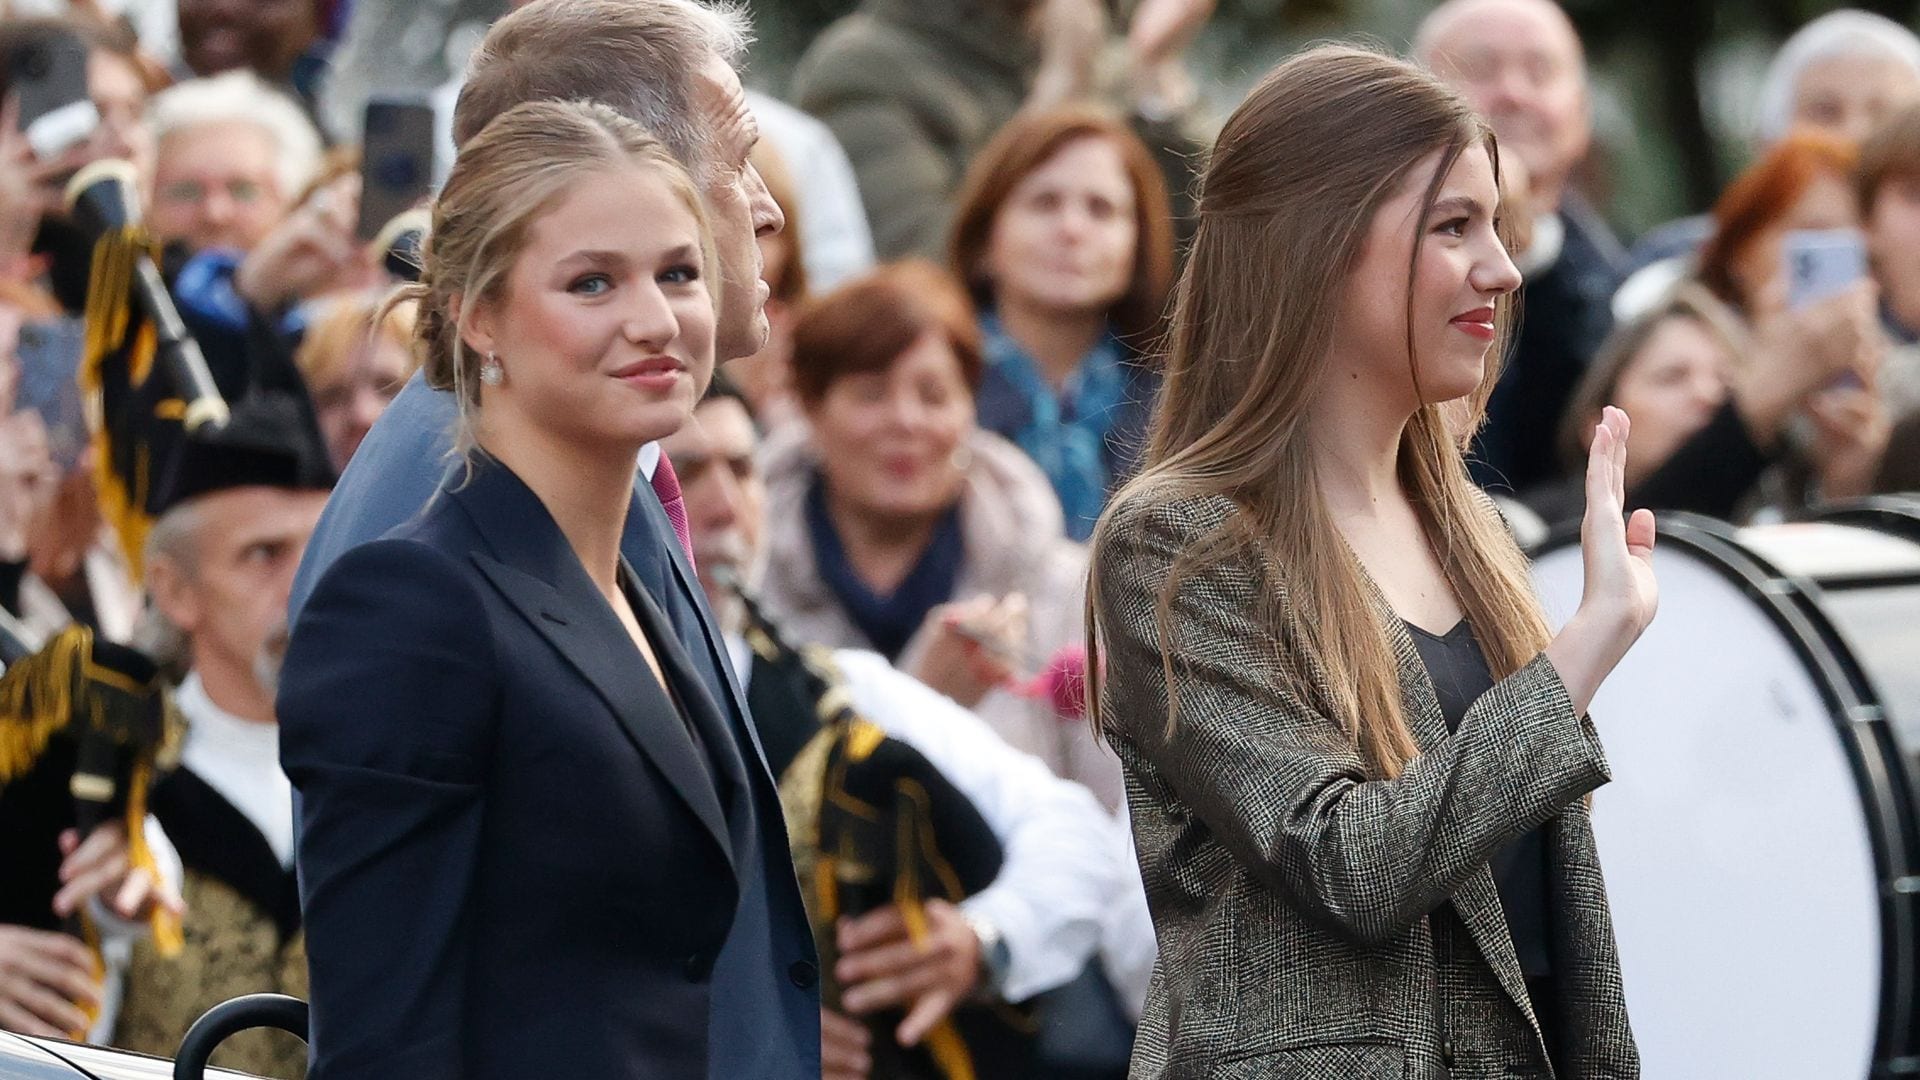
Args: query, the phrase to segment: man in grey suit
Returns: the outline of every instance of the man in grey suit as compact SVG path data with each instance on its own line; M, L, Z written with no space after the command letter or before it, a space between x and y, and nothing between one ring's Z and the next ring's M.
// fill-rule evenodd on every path
M759 135L732 64L744 49L748 31L741 17L685 0L537 0L497 23L476 52L455 112L455 141L465 143L498 114L526 100L583 98L603 102L644 123L693 172L710 215L723 280L716 352L721 361L759 351L767 335L757 236L779 231L785 220L746 156ZM711 1077L794 1079L819 1076L819 1004L813 944L789 857L776 791L750 724L743 695L725 663L723 642L681 545L684 519L670 520L680 501L670 465L652 452L641 463L653 490L637 489L621 548L673 628L726 719L748 765L753 820L742 832L750 849L733 853L742 875L741 898L726 942L710 972L713 1006L708 1022ZM366 437L336 488L300 567L290 606L293 619L328 565L350 549L417 515L446 477L455 405L451 395L434 391L416 374Z

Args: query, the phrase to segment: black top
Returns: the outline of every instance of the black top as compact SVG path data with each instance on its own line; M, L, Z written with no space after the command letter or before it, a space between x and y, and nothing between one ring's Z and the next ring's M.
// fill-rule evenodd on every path
M1566 232L1560 256L1550 265L1531 273L1515 299L1520 319L1512 348L1487 407L1487 415L1468 465L1475 480L1491 490L1525 491L1552 478L1560 470L1555 440L1567 405L1612 324L1610 300L1623 275L1624 253L1603 219L1578 194L1570 193L1559 211Z
M953 599L965 553L958 501L942 515L925 550L905 577L888 596L875 593L852 567L841 539L828 514L824 478L816 477L808 490L804 511L818 571L822 580L875 651L895 662L934 607Z
M1530 982L1552 975L1549 918L1550 872L1543 832L1537 828L1521 835L1494 854L1491 863L1496 885L1520 967ZM1437 699L1449 730L1455 730L1470 707L1496 683L1467 621L1463 620L1441 637L1407 622L1415 644L1435 688Z

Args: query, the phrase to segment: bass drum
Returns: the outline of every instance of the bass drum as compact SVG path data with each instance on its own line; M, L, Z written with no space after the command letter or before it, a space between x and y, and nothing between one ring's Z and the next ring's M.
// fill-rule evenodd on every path
M1595 793L1593 815L1618 941L1630 1016L1648 1080L1836 1080L1920 1074L1920 841L1912 783L1920 726L1920 531L1909 536L1839 520L1743 528L1673 512L1659 522L1660 612L1646 634L1604 684L1591 706L1615 779ZM1534 578L1551 623L1557 627L1576 609L1583 584L1578 536L1557 533L1535 551Z

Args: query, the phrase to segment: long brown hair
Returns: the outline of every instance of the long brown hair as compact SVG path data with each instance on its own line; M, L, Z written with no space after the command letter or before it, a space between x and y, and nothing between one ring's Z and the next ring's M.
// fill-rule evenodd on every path
M1126 125L1094 105L1071 104L1020 115L1011 120L973 160L960 193L952 232L950 264L956 276L966 282L976 304L991 308L993 285L983 272L995 220L1017 186L1069 144L1084 139L1102 139L1116 147L1134 194L1136 237L1132 272L1126 293L1115 303L1109 316L1120 335L1137 350L1156 347L1172 275L1174 249L1173 216L1164 179L1151 151Z
M1305 662L1279 665L1302 683L1288 688L1341 723L1375 774L1392 778L1418 751L1403 714L1398 664L1381 620L1389 613L1327 511L1308 442L1308 417L1326 371L1340 297L1362 254L1375 213L1430 154L1440 153L1439 165L1425 183L1423 223L1449 170L1468 147L1484 146L1499 170L1492 132L1459 96L1419 67L1365 49L1334 45L1312 49L1283 63L1265 77L1223 127L1202 181L1193 248L1177 288L1161 396L1154 413L1144 470L1116 495L1095 533L1088 630L1090 678L1098 680L1100 559L1115 508L1225 495L1238 509L1218 531L1180 554L1159 593L1156 613L1168 686L1168 734L1179 724L1170 607L1183 579L1220 565L1272 567L1265 620L1275 649L1295 650ZM1494 673L1501 677L1528 663L1549 640L1524 558L1465 470L1463 452L1499 373L1491 361L1477 390L1465 401L1421 405L1402 431L1399 474ZM1411 282L1418 268L1418 241L1409 265L1408 353L1413 364ZM1510 318L1508 297L1495 303L1502 344ZM1097 681L1090 696L1099 726Z

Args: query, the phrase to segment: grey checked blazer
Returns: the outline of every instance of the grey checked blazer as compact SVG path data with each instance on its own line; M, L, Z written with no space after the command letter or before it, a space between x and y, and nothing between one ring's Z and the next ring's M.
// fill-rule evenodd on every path
M1124 772L1140 861L1160 949L1131 1065L1135 1080L1407 1080L1527 1077L1632 1079L1640 1068L1627 1019L1612 928L1583 795L1609 779L1597 736L1544 656L1497 683L1449 734L1415 644L1375 596L1398 659L1403 701L1421 753L1394 782L1369 781L1352 741L1321 710L1284 689L1283 666L1301 661L1259 627L1255 600L1280 587L1270 565L1225 566L1184 578L1170 612L1179 724L1166 736L1167 690L1154 604L1176 556L1223 526L1237 512L1230 500L1214 497L1152 507L1120 506L1096 559L1108 677L1101 716ZM1551 1073L1488 864L1494 850L1528 829L1545 825L1552 867L1553 957L1562 1007L1563 1059Z

